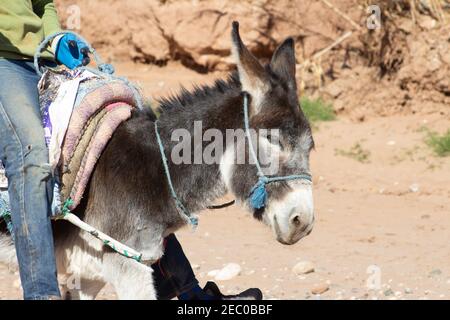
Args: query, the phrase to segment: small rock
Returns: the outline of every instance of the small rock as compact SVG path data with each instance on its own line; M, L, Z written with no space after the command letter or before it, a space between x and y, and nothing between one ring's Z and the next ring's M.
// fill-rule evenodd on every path
M409 187L409 191L415 193L419 192L420 189L419 184L415 183L411 184Z
M215 279L221 281L229 280L237 276L241 273L241 268L239 264L233 263L229 263L223 268L215 275Z
M207 275L208 277L212 277L213 278L218 274L220 270L212 270L208 272Z
M392 140L391 140L387 142L387 145L390 146L394 146L396 143L396 141Z
M199 270L201 266L197 264L192 264L191 266L193 270Z
M255 270L250 270L245 274L247 275L251 275L255 273Z
M405 294L411 294L414 292L409 288L405 288L404 291Z
M315 286L311 289L311 293L315 295L323 294L325 292L329 290L329 285L325 283L323 283Z
M292 271L297 275L307 274L310 273L314 272L314 266L312 262L310 261L301 261L294 266Z

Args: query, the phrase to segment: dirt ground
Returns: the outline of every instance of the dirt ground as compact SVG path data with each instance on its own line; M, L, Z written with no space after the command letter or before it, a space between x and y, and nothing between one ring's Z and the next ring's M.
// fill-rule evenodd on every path
M373 117L359 123L342 116L335 121L318 124L314 131L316 147L311 156L316 214L316 224L312 233L294 246L284 246L276 242L270 230L237 207L201 214L198 231L183 230L177 233L202 285L209 279L208 272L233 262L242 266L241 274L231 280L218 282L224 293L234 293L249 287L260 287L266 298L283 299L450 299L450 189L449 184L450 158L439 158L433 155L424 142L423 127L442 132L450 126L450 120L437 113L425 115L397 115L386 117ZM181 83L188 87L194 83L203 83L219 77L220 73L201 75L173 63L164 68L131 64L119 64L118 71L141 84L146 94L155 97L176 92ZM0 266L0 299L16 299L21 297L17 275L10 275L5 268ZM314 264L315 272L299 276L291 270L299 261L310 261ZM115 295L111 287L105 287L98 299L114 299ZM321 295L313 295L310 290L318 285L324 285L330 288ZM345 155L355 144L359 145L363 157ZM367 287L375 280L381 285L376 288Z

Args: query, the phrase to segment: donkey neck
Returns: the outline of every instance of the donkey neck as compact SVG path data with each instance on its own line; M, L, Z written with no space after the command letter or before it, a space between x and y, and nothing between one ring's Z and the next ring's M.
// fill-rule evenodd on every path
M185 92L179 97L162 103L163 110L159 122L160 133L168 160L173 184L179 198L188 209L193 212L201 210L226 193L226 188L220 172L220 160L208 164L203 157L203 151L210 141L203 141L203 133L209 129L214 129L220 131L222 137L223 155L226 148L226 133L227 129L243 128L243 102L240 85L231 78L224 88L218 88L222 83L216 83L215 87L198 88L192 93ZM190 157L189 161L174 163L172 156L172 151L176 145L180 146L181 141L173 139L181 132L190 139L182 139L184 143L190 144L190 148L186 147Z

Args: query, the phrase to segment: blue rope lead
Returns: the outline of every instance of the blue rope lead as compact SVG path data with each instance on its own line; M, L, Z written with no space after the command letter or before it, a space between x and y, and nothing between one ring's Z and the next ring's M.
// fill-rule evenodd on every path
M295 175L283 176L267 177L263 172L257 157L252 141L250 133L249 119L248 104L248 94L244 92L244 120L245 132L249 145L250 153L254 161L255 165L257 169L258 181L251 190L249 196L249 201L252 208L256 209L260 209L265 207L268 197L266 187L267 184L275 182L297 180L304 180L312 182L312 178L310 174L306 173Z
M160 152L164 168L165 173L167 180L170 192L173 199L177 208L181 214L184 219L195 228L198 226L198 218L192 215L189 211L183 204L178 197L173 185L172 180L168 166L168 162L167 158L165 154L164 148L159 132L158 128L158 124L159 120L156 120L155 125L155 132Z

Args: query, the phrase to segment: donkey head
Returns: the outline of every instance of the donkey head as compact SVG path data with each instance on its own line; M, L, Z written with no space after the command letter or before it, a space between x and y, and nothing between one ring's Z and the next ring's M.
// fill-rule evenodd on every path
M294 42L292 38L285 40L276 50L269 64L264 67L249 51L243 43L239 34L238 23L234 22L232 31L233 51L241 84L242 90L248 93L249 97L248 103L249 125L251 129L256 131L258 139L252 139L260 163L266 176L284 176L304 174L309 174L309 154L314 145L310 126L299 106L295 76L295 61ZM256 209L249 204L249 195L258 179L255 163L248 161L244 164L236 164L235 158L237 152L243 152L248 155L249 151L248 145L241 149L236 145L226 151L221 167L221 171L228 188L235 196L242 203L253 212L254 217L263 221L271 227L278 241L284 244L293 244L311 232L314 221L312 186L311 181L301 180L289 180L271 183L266 185L267 198L263 207ZM261 131L270 133L264 135Z

